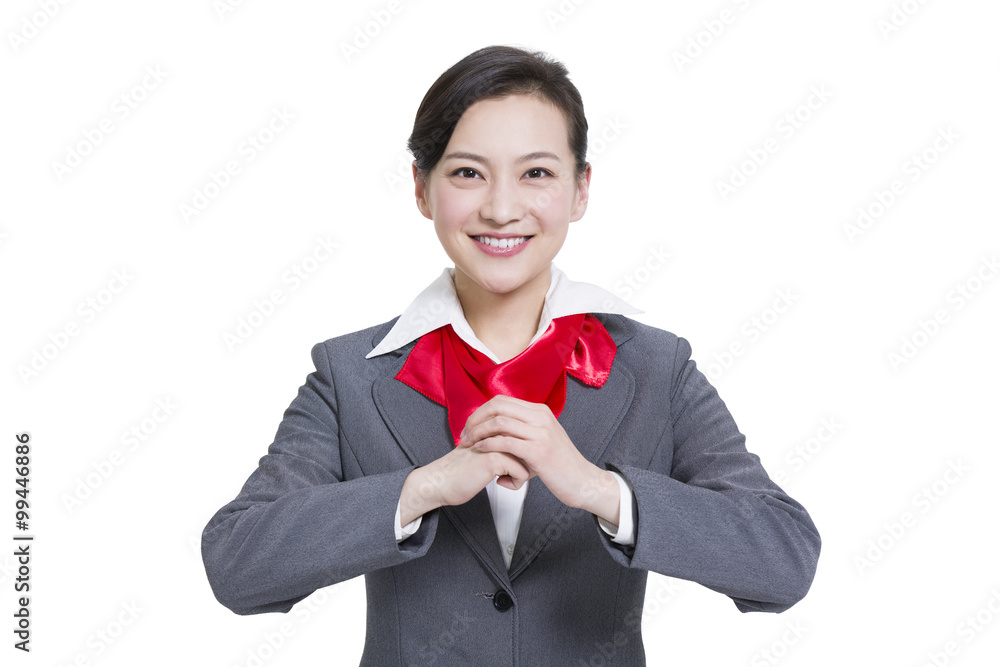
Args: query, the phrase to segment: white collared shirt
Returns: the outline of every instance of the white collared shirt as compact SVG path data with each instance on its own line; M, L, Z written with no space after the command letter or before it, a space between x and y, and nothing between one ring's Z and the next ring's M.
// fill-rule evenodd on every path
M451 324L456 334L472 347L486 355L497 364L500 359L478 339L465 318L454 284L454 268L445 268L437 279L421 292L404 311L390 331L365 358L370 358L397 349L446 324ZM535 342L545 331L553 319L573 314L598 312L628 315L642 312L601 287L587 283L571 280L551 262L551 278L537 330L529 345ZM495 479L486 487L500 546L509 569L521 519L528 483L515 491L498 486ZM599 518L600 527L618 544L633 545L635 532L632 518L633 498L631 489L621 476L612 471L620 490L619 526L614 526ZM422 516L404 526L400 526L400 511L397 503L395 526L397 543L414 534L419 527Z

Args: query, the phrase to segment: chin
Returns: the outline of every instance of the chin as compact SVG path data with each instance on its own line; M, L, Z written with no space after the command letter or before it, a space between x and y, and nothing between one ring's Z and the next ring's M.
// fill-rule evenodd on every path
M482 289L495 294L506 294L514 291L525 284L527 280L507 279L502 278L490 280L491 279L473 279Z

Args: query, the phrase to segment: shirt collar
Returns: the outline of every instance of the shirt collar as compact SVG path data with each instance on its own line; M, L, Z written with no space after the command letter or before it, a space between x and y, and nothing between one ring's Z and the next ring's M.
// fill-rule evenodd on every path
M365 358L371 358L397 349L444 325L451 324L456 334L471 346L490 357L494 362L499 363L498 357L477 338L466 320L454 286L454 268L445 268L435 281L423 290L404 311L387 334ZM531 344L540 337L553 319L573 314L597 312L628 315L645 312L624 301L605 289L589 283L570 280L554 263L550 263L551 271L550 285L546 294L538 329L532 339Z

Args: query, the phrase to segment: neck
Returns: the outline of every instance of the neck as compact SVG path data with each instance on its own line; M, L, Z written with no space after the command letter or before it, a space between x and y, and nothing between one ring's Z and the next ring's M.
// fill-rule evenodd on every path
M536 276L516 289L506 293L495 293L483 288L462 272L455 269L455 288L466 319L476 336L503 360L514 356L525 349L537 330L545 299L551 280L551 271L548 267Z

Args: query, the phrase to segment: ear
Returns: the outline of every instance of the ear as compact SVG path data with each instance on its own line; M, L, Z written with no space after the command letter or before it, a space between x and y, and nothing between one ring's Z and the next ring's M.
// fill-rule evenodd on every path
M592 170L591 164L588 162L585 170L578 180L576 191L574 194L574 201L571 213L570 222L576 221L583 217L586 211L589 198L589 187L591 178Z
M427 191L428 185L425 178L420 176L417 166L416 161L412 162L412 171L414 180L416 204L418 209L425 218L433 220L427 196Z

